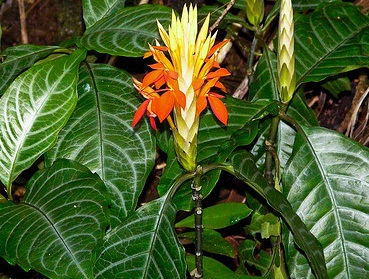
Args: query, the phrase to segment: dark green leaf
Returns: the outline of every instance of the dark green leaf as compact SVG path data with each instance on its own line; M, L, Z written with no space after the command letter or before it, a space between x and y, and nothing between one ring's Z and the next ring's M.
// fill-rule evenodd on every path
M171 9L160 5L142 5L133 7L127 7L116 11L103 18L97 23L89 28L79 40L79 44L90 50L95 50L101 53L106 53L112 55L134 57L139 57L149 50L148 43L155 45L155 39L159 39L159 37L156 20L158 19L164 28L168 27L171 17Z
M246 226L246 230L255 237L256 234L259 233L261 234L261 237L265 239L270 238L270 236L279 236L280 234L280 225L279 218L273 214L271 213L267 213L266 215L260 214L257 210L252 214L252 219L250 224Z
M252 279L261 278L259 277L252 276L237 274L235 273L225 265L214 259L205 256L203 257L204 271L204 278L215 279ZM195 270L195 266L194 262L195 262L194 256L187 256L186 259L189 271Z
M203 231L202 249L205 251L215 254L223 255L228 257L233 258L235 257L235 253L233 245L228 241L222 237L222 235L218 232L214 230L205 228ZM195 242L195 233L194 231L190 231L188 232L182 233L178 235L178 237L183 238L189 239L194 242Z
M27 190L23 200L19 204L7 203L0 203L0 254L11 264L17 264L26 270L34 269L52 278L94 278L92 268L95 257L94 250L103 237L105 230L109 223L106 215L108 204L105 186L98 176L90 172L86 167L67 160L60 160L50 168L37 172L27 185Z
M357 7L350 3L346 3L338 1L325 5L320 6L317 10L309 14L296 16L295 27L295 46L296 68L296 76L298 84L314 81L315 82L320 81L328 77L360 67L369 65L369 46L368 42L369 34L369 18L363 14Z
M237 223L241 220L247 217L251 214L252 210L245 204L233 202L229 202L225 203L222 203L212 206L203 209L203 224L204 228L217 229L224 228L233 225ZM194 228L194 217L195 216L191 215L177 223L175 227L187 227Z
M88 67L81 68L80 79L78 85L79 98L76 109L65 127L61 130L56 146L47 153L46 162L48 166L58 158L66 158L77 161L89 167L91 171L98 173L107 186L112 198L112 225L117 224L136 208L138 198L144 186L147 177L152 169L155 158L155 141L152 134L151 128L146 121L142 121L134 131L131 127L133 116L141 100L138 99L138 94L133 87L130 75L123 71L108 65L100 64L89 64Z
M124 7L125 4L125 0L84 0L82 1L83 7L83 16L85 25L87 29L89 28L105 16L110 13L114 10L119 7Z
M248 266L253 266L263 274L265 274L269 269L272 263L272 256L268 255L268 253L263 250L259 250L255 252L256 248L260 243L254 241L249 239L246 239L239 244L238 250L241 264L243 264L247 263ZM258 259L254 258L256 253L258 255Z
M234 168L235 173L240 179L244 181L254 190L267 201L270 206L280 213L283 218L288 225L294 236L294 241L305 253L315 273L317 274L318 278L328 278L324 259L324 255L320 244L311 232L306 227L299 217L292 208L289 202L285 199L281 193L269 185L263 176L256 167L252 157L247 151L241 150L243 151L236 152L231 158L231 162Z
M337 77L332 79L326 80L323 84L322 82L322 87L323 87L329 91L333 96L338 97L338 95L342 92L347 91L351 91L351 80L347 77Z
M250 85L249 96L249 100L253 101L261 99L266 99L279 100L279 95L277 87L276 73L277 69L277 61L276 54L267 48L264 51L263 55L258 63L256 70L254 74L255 77L253 81Z
M123 223L106 234L105 240L95 264L95 278L98 279L104 278L108 279L115 278L136 278L142 279L153 278L157 279L178 278L186 278L186 270L183 247L179 244L173 226L176 210L167 194L159 199L147 203L141 207L132 215L122 222Z
M78 68L80 63L85 57L86 53L82 50L78 50L69 56L40 64L34 66L22 74L11 84L0 100L0 127L1 131L0 162L0 175L1 181L8 187L8 193L11 193L11 184L22 171L28 169L40 156L54 145L57 137L58 133L68 120L74 109L77 102L77 94Z
M368 149L338 133L323 128L315 127L308 128L302 127L305 135L298 133L294 146L293 154L285 170L283 181L284 194L291 203L292 207L301 217L307 226L316 236L323 246L329 274L329 278L365 278L369 273L369 267L366 262L369 254L369 239L363 236L369 234L368 222L369 194L368 179L369 159L369 153ZM287 236L285 239L286 257L293 278L313 278L306 261L302 255L297 251L292 242L291 236Z
M24 45L17 45L19 46L10 47L0 54L5 59L0 65L0 95L2 95L6 89L14 79L18 75L24 70L30 67L38 60L48 55L61 47L55 46L46 46Z
M210 13L210 24L208 25L212 26L221 16L224 11L225 7L222 8L214 6L202 6L198 11L198 20L200 24L201 25L204 20L209 13ZM224 29L229 25L233 23L245 22L243 21L245 20L238 16L234 15L229 12L226 15L219 24L217 28L222 29Z

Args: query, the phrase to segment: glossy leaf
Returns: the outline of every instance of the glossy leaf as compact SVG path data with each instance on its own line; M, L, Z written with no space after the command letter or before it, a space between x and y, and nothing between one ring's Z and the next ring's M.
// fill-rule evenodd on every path
M265 49L263 55L260 60L257 66L255 73L255 78L251 84L250 83L249 98L252 102L253 101L261 99L268 99L279 100L279 95L277 87L277 81L276 77L277 73L277 61L276 54L268 49Z
M238 274L234 272L226 266L218 261L209 257L204 256L203 258L204 268L204 278L219 279L249 279L262 278L260 277L250 276L246 275ZM191 271L195 269L195 261L194 256L187 256L186 259L189 271Z
M27 169L46 151L54 145L58 133L65 124L73 111L77 102L77 92L78 68L79 64L85 57L85 51L79 50L67 57L63 57L52 61L34 66L19 76L9 87L0 100L0 128L1 132L0 151L0 179L7 187L8 193L11 193L11 184L22 171Z
M68 123L60 133L57 143L46 155L46 162L48 166L58 158L66 158L77 161L89 167L92 172L98 173L107 186L112 199L112 222L113 226L117 224L136 208L138 198L144 186L147 177L153 166L155 158L155 141L152 135L151 127L143 120L137 128L132 130L131 125L134 113L141 101L137 92L133 87L130 75L123 71L108 65L100 64L89 64L88 67L81 68L80 79L78 85L79 98L77 106Z
M369 192L368 182L369 156L368 149L338 133L323 128L315 127L308 128L303 127L305 136L300 133L297 135L292 156L288 164L283 177L284 193L294 209L314 235L318 238L323 246L329 274L329 278L365 278L369 273L369 268L367 264L367 258L369 254L369 239L362 236L369 234L368 222ZM286 256L292 278L314 278L304 257L294 248L290 235L285 240Z
M30 67L38 60L45 57L54 51L61 47L55 46L46 46L24 45L17 45L19 46L9 47L3 52L1 54L4 60L0 65L0 95L2 95L10 84L15 78L19 74L26 69Z
M137 278L144 279L151 278L156 279L179 278L186 278L186 270L183 247L178 242L177 237L173 228L176 210L167 194L159 199L147 203L141 207L133 214L123 221L121 225L112 230L106 235L104 244L99 251L100 255L97 258L94 271L96 279L107 278L105 279L118 278Z
M89 28L105 16L118 7L124 7L125 1L126 0L84 0L82 1L83 9L83 16L85 25L87 29Z
M322 84L322 87L329 91L334 97L338 98L339 94L345 91L351 91L351 80L347 77L335 77L337 78L330 79L326 81Z
M105 230L109 223L107 218L108 204L105 186L98 176L90 172L86 167L67 160L57 161L51 168L37 172L27 185L27 190L23 200L18 205L9 201L5 203L0 203L0 255L13 265L18 263L24 270L34 269L51 278L93 278L93 264L95 257L94 250L103 237Z
M346 72L369 64L369 46L368 42L369 32L369 18L360 12L359 8L350 3L337 1L321 6L315 11L306 15L302 15L296 16L295 27L295 46L296 68L296 78L298 84L314 81L315 82L319 81L342 72Z
M156 20L158 19L163 26L167 27L171 19L171 9L160 5L139 5L141 6L128 7L117 10L100 20L98 24L90 27L79 40L79 44L88 49L112 55L134 57L144 56L142 55L149 50L148 43L155 45L155 39L159 39Z
M240 260L240 261L243 266L246 262L248 266L252 266L256 268L258 270L264 275L268 272L273 260L272 256L267 253L266 251L257 249L257 246L260 246L260 243L254 241L249 239L244 239L240 244L238 248ZM255 258L255 255L258 255L258 259Z
M202 245L202 249L210 253L227 256L231 258L235 258L235 253L233 245L230 242L223 238L223 236L218 232L214 230L204 228L203 233ZM189 232L182 233L177 236L180 238L184 238L189 239L193 242L195 242L195 232L193 231L187 231Z
M235 224L247 217L251 214L252 210L245 204L233 202L228 202L226 203L222 203L209 207L203 208L203 224L204 228L214 229L218 229L227 227ZM194 228L194 216L192 215L177 223L175 227L187 227Z
M262 174L258 171L251 155L246 150L240 150L242 151L235 152L231 158L231 162L234 168L236 175L268 202L268 204L280 214L288 225L288 227L292 232L294 236L293 240L304 252L309 260L309 262L315 272L319 278L328 278L324 257L321 245L314 236L307 228L292 208L290 203L283 197L282 193L278 191L273 187L270 186Z

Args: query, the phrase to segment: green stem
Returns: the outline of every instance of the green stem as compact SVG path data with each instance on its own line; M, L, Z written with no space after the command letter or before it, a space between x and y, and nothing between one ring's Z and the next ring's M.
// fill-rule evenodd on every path
M265 161L265 177L268 182L268 184L274 187L274 179L273 166L274 158L273 153L275 152L274 147L275 140L277 135L280 118L281 117L277 116L272 119L272 121L267 139L265 141L266 154Z
M254 78L254 69L253 71L255 53L258 43L259 39L257 37L260 35L256 33L253 39L250 51L250 54L248 63L247 74L249 77L249 85L251 84Z
M195 230L195 259L196 269L191 273L193 279L199 279L203 278L203 262L202 239L203 234L202 213L202 200L203 198L201 192L201 175L203 174L203 170L201 166L198 166L195 173L191 186L192 192L192 198L194 202L194 208Z

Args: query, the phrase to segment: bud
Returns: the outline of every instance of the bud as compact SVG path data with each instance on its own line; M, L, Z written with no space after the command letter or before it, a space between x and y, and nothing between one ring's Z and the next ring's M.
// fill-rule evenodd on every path
M278 84L278 88L280 95L281 101L284 103L288 103L292 98L295 90L296 84L295 69L294 46L294 33L293 12L291 0L282 0L281 3L279 23L278 37L278 59L277 64Z
M258 27L263 20L264 16L264 0L246 0L246 14L249 22L254 26Z

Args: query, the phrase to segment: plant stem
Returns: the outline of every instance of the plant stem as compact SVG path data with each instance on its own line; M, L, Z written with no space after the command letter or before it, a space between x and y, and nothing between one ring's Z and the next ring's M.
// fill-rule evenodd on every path
M247 74L249 78L248 81L249 81L249 85L251 84L254 78L254 69L253 71L254 64L254 60L256 48L258 44L259 39L258 38L258 34L255 34L254 38L253 39L250 51L250 54L248 63Z
M191 185L192 193L192 198L194 202L194 208L195 230L195 260L196 268L191 274L192 278L199 279L203 278L203 262L202 239L203 232L202 215L202 205L201 182L201 176L203 173L202 167L198 166L195 173L195 177L194 177Z

